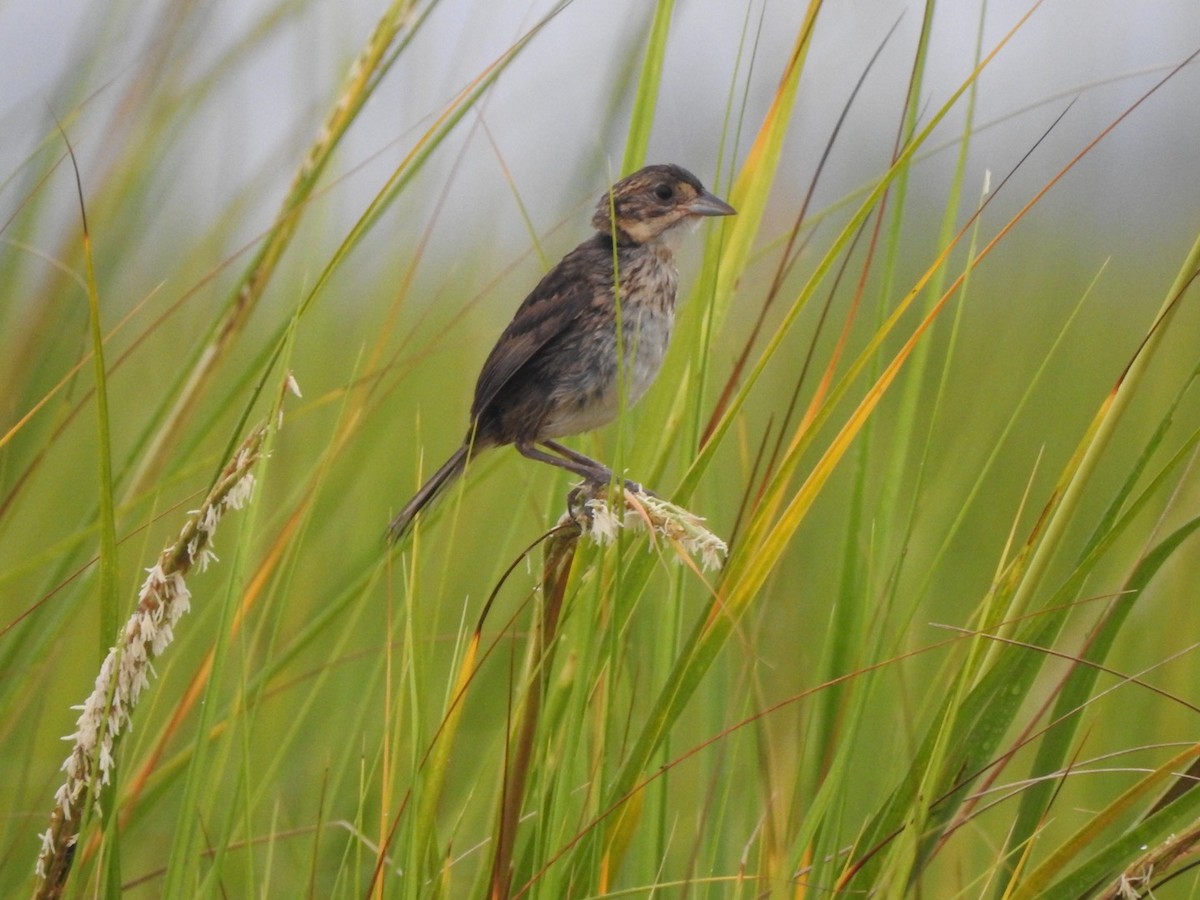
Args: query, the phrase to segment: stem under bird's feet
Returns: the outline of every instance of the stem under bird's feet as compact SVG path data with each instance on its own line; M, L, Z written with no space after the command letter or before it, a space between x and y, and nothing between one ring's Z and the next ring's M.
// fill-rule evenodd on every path
M574 524L581 534L589 535L598 545L613 542L622 528L644 529L657 538L665 539L682 558L687 555L696 557L704 570L720 569L728 551L727 544L704 526L704 520L685 509L633 485L623 492L615 507L609 505L604 486L590 481L573 487L567 496L567 510L558 525Z

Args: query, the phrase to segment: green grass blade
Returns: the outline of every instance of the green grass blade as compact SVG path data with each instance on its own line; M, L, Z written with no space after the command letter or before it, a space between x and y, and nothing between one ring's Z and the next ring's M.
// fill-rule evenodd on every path
M654 122L658 93L670 30L674 0L658 0L651 25L636 92L620 175L628 174L644 165Z

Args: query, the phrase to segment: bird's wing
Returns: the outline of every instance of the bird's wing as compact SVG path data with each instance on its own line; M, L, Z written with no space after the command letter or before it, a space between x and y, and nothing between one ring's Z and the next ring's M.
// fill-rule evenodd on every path
M484 363L477 382L471 410L472 421L477 420L508 382L548 343L569 329L582 312L596 300L597 292L611 292L611 247L588 241L566 256L555 268L548 272L523 302Z

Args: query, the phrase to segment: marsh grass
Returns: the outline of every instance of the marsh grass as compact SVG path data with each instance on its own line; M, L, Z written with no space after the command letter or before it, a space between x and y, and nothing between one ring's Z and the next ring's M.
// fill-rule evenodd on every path
M385 174L338 155L382 84L404 76L441 4L387 4L301 148L278 161L292 171L270 224L247 245L233 248L252 187L210 218L158 221L154 176L239 65L255 58L305 5L277 4L192 81L185 77L196 21L181 7L150 24L156 39L122 80L124 117L89 121L103 42L60 95L81 98L60 118L73 147L105 136L104 166L78 165L81 204L60 215L66 146L55 129L5 178L0 363L6 383L0 437L0 745L3 749L0 885L6 895L415 897L788 896L1086 897L1191 896L1200 817L1194 720L1197 646L1186 626L1197 569L1195 296L1200 240L1168 270L1141 273L1159 312L1135 305L1136 336L1098 320L1107 267L1060 266L1051 243L1010 249L1102 143L1180 76L1169 70L1070 152L1049 149L1059 123L1000 122L1058 173L1030 187L1018 156L984 186L969 180L982 74L1038 22L1035 2L995 44L978 41L975 66L947 96L927 96L932 6L909 53L891 161L822 208L816 190L780 212L789 184L825 185L826 166L788 152L823 11L815 0L796 19L783 60L759 52L755 6L729 41L735 61L721 129L698 155L718 160L701 178L740 211L697 237L672 355L654 392L604 434L579 440L671 501L620 495L581 500L562 476L496 452L473 462L467 478L392 552L382 539L389 513L463 434L468 385L487 339L471 320L534 270L481 247L454 246L473 265L422 276L442 209L429 163L482 136L502 156L484 107L551 28L571 29L576 4L555 3L403 138ZM611 109L625 112L622 170L637 168L652 147L679 11L662 0L630 21L630 51L611 86ZM121 622L147 604L139 572L160 559L188 568L191 611L151 653L158 678L137 682L136 707L96 681ZM167 555L189 510L220 504L252 422L275 423L288 371L304 385L256 488L205 574L189 572L202 547ZM1003 318L1031 320L1011 353L991 303L1010 275L1058 268L1036 301L1070 287L1070 304L1008 304ZM911 181L953 121L962 123L939 215L914 210ZM120 724L111 759L85 740L63 786L61 736L93 684L89 709ZM169 233L179 252L153 255L152 290L128 294L156 232ZM561 206L582 209L614 173L594 165ZM555 256L519 180L504 168L543 258ZM901 39L884 31L859 83L869 86ZM378 176L368 198L341 216L354 178ZM825 163L849 151L839 128L827 137ZM52 828L37 880L37 836Z

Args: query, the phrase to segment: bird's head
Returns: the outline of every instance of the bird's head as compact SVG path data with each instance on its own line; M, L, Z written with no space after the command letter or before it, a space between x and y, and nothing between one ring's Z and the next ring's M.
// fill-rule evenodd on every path
M664 233L681 224L698 222L701 217L733 215L737 211L727 203L705 190L700 181L688 171L676 165L650 165L632 174L618 182L599 199L592 223L598 231L609 233L613 231L613 222L620 237L638 244L643 244L660 238Z

